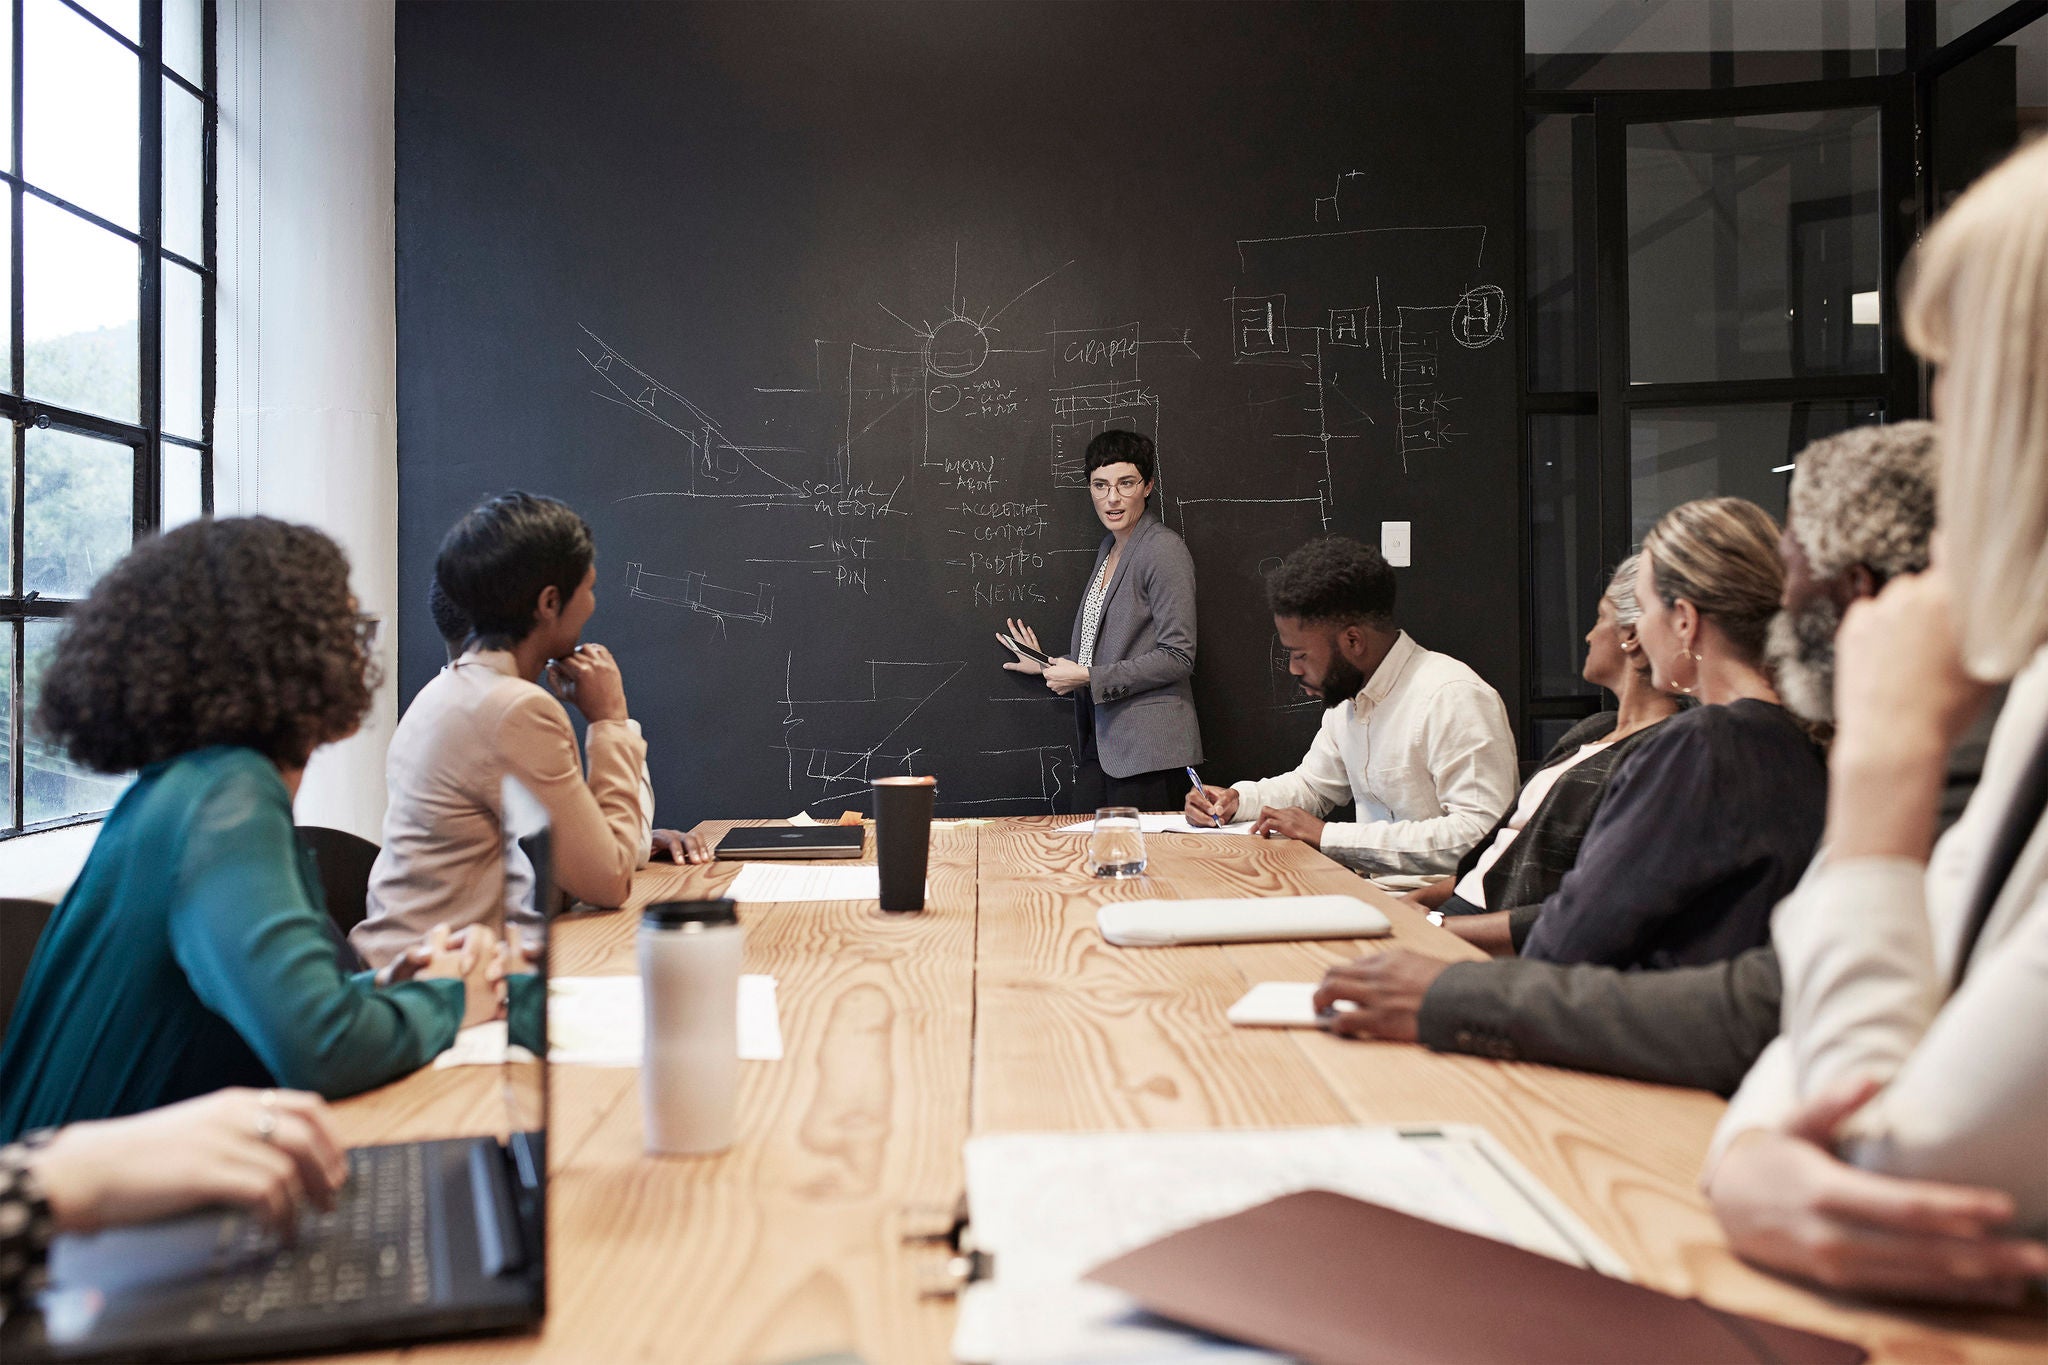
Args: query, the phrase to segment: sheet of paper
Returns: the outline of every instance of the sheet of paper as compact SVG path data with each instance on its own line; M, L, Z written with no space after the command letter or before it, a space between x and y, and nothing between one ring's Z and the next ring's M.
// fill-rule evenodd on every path
M1207 1339L1143 1315L1126 1296L1079 1278L1096 1265L1178 1230L1307 1188L1336 1191L1611 1273L1621 1263L1479 1129L1459 1125L1425 1129L1344 1127L1251 1131L1007 1134L971 1139L964 1148L972 1245L995 1255L996 1275L964 1291L952 1350L959 1361L1030 1365L1077 1360L1118 1365L1170 1360L1278 1361L1277 1356Z
M819 866L800 864L744 863L739 874L727 888L724 895L736 901L754 903L877 900L879 896L878 869L874 866Z
M1226 1011L1226 1018L1234 1025L1253 1027L1317 1027L1318 1019L1312 1000L1319 983L1311 982L1262 982L1255 985Z
M563 1064L639 1067L642 1055L643 1023L641 978L630 975L553 978L549 984L550 1060ZM738 1056L744 1060L780 1060L784 1054L777 1007L777 984L772 976L747 974L740 978L738 996Z
M1254 822L1250 821L1233 822L1220 827L1207 824L1190 822L1182 813L1141 813L1139 818L1142 831L1146 833L1177 833L1246 835L1250 833ZM1084 835L1093 833L1094 820L1090 820L1064 827L1065 832Z
M434 1068L476 1065L501 1065L507 1062L533 1061L532 1053L526 1048L509 1044L506 1020L493 1020L459 1030L454 1042L434 1059Z
M549 980L549 1026L550 1060L556 1064L637 1067L641 1064L643 1031L641 980L635 975L590 977L560 977ZM784 1055L777 1003L777 982L772 976L748 974L740 978L738 993L738 1057L743 1060L780 1060ZM455 1044L435 1058L434 1066L497 1065L507 1060L506 1023L500 1019L459 1031ZM509 1060L532 1060L528 1050L514 1046Z

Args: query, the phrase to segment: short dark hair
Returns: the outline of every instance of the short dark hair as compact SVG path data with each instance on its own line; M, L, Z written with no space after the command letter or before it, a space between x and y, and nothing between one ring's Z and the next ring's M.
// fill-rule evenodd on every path
M468 616L450 599L437 578L430 579L427 602L429 611L438 634L451 649L464 643L471 633L472 628Z
M555 586L565 602L575 593L594 560L594 546L588 525L578 513L558 500L514 490L486 500L455 524L441 540L433 575L450 601L468 619L473 634L486 645L505 648L524 640L534 630L537 599L546 587Z
M1089 475L1101 467L1118 463L1130 463L1136 467L1144 481L1153 482L1156 465L1155 444L1151 438L1135 431L1113 429L1101 432L1090 441L1085 453L1084 472Z
M1351 624L1361 622L1383 627L1392 623L1396 594L1395 574L1378 550L1349 538L1333 536L1310 541L1293 551L1267 578L1268 601L1272 615L1319 623Z
M198 520L138 544L106 573L68 618L48 666L37 714L38 728L77 761L101 772L122 773L216 744L253 748L284 767L302 766L316 747L351 733L367 713L378 678L369 619L357 611L349 591L347 558L334 542L317 530L264 517Z

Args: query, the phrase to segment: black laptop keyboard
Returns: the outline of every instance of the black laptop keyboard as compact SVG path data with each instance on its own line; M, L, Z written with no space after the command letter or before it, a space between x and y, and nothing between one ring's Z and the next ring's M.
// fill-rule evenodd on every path
M212 1308L218 1318L254 1324L281 1313L424 1304L432 1293L425 1163L420 1144L354 1149L349 1154L351 1173L333 1212L302 1215L294 1243L283 1245L253 1221L243 1233L244 1245L231 1252L229 1265L256 1265L231 1279Z

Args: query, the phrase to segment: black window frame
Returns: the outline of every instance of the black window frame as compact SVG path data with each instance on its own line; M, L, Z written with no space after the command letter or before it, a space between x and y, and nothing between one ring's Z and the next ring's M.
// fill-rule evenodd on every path
M1934 0L1906 0L1905 61L1900 72L1791 83L1648 91L1576 91L1532 88L1525 59L1522 96L1524 161L1517 222L1524 309L1529 308L1528 131L1544 114L1587 114L1593 121L1593 217L1590 223L1574 218L1574 233L1592 233L1593 276L1577 280L1576 289L1592 293L1594 384L1573 390L1532 389L1526 326L1518 366L1523 524L1523 661L1522 734L1525 760L1539 759L1529 742L1546 722L1574 721L1600 709L1602 694L1546 695L1540 689L1539 601L1534 527L1538 513L1529 468L1532 421L1550 415L1594 416L1600 431L1594 518L1599 529L1597 553L1580 546L1580 564L1614 565L1631 550L1630 423L1636 410L1777 401L1866 401L1882 404L1887 423L1924 414L1928 374L1899 337L1897 281L1908 254L1933 215L1934 177L1928 164L1936 77L2048 14L2048 0L2018 0L1946 45L1936 46ZM1875 373L1679 383L1630 383L1626 126L1635 123L1861 107L1879 110L1880 333L1884 350Z
M11 789L0 812L0 840L100 820L105 810L76 812L31 824L24 824L29 714L25 692L27 624L65 617L76 601L23 593L27 431L32 428L75 433L129 446L133 454L132 536L138 540L162 525L162 459L166 446L199 452L202 513L213 512L217 270L217 0L201 0L202 72L198 85L164 63L161 0L141 0L139 41L129 39L77 0L56 0L138 57L140 167L137 230L133 231L23 180L24 0L1 0L12 28L12 169L0 168L12 223L11 372L0 398L0 413L11 434L11 550L6 581L0 583L0 621L7 657ZM128 423L26 397L24 206L30 196L69 212L138 247L138 422ZM196 441L162 431L162 270L167 261L195 271L201 285L200 436ZM163 248L163 109L166 82L201 100L202 110L202 255L199 261Z

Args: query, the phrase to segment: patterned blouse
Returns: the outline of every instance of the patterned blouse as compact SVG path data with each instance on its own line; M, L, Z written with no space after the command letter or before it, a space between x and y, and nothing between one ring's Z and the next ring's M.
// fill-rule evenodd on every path
M1110 574L1114 566L1114 556L1104 564L1103 572L1095 577L1085 597L1082 610L1082 627L1078 663L1085 668L1091 668Z

